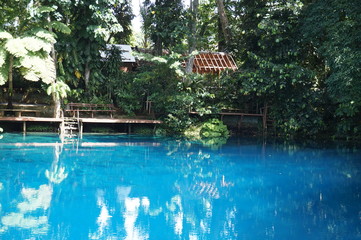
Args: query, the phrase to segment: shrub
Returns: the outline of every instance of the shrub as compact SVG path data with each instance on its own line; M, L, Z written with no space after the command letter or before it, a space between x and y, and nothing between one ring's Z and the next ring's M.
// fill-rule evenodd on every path
M229 136L229 132L226 125L220 120L216 119L209 119L209 120L200 124L189 127L184 133L185 136L191 138L201 139L214 138L228 138Z
M222 121L217 119L211 119L206 122L202 124L200 132L201 137L204 138L224 137L227 138L229 137L229 132L226 125L224 125Z

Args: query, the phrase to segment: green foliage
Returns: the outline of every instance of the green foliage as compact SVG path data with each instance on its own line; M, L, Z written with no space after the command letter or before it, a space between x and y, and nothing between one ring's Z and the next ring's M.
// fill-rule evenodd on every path
M212 149L216 149L226 143L230 135L226 125L221 121L217 119L210 119L205 122L190 126L189 128L184 131L184 135L188 138L193 140L197 140L205 146L211 147Z
M134 134L145 135L153 135L154 133L154 128L146 126L136 126L133 131Z
M58 99L62 99L67 97L68 92L70 92L70 88L69 87L63 80L59 79L55 82L51 83L49 87L47 89L47 93L48 95L55 94L55 97Z
M172 50L176 45L181 44L186 32L186 22L185 15L182 4L182 0L172 0L174 1L160 0L152 3L148 0L143 2L144 8L148 8L147 12L143 12L143 17L145 25L146 32L150 32L150 36L155 45L155 49L156 55L162 55L162 50L163 48Z
M30 81L37 81L41 79L44 83L49 84L55 81L56 73L53 60L50 56L51 46L52 41L55 40L51 35L46 35L46 31L36 31L34 36L25 34L22 37L12 38L10 33L2 32L3 37L0 41L0 84L3 84L7 81L8 65L4 63L7 62L7 58L11 55L15 58L14 66L19 69L24 78Z
M304 18L302 24L302 31L304 31L305 40L312 47L314 52L318 55L319 68L315 69L320 77L325 81L325 87L331 101L330 105L337 105L334 113L336 122L332 119L330 124L337 124L337 135L343 135L347 134L352 136L361 134L359 125L359 121L361 114L361 97L360 93L361 89L361 75L358 66L361 61L360 37L361 21L361 14L359 6L360 1L342 1L330 0L332 1L319 0L309 5L304 14Z
M205 122L191 126L187 129L184 133L185 136L197 139L218 138L228 138L229 136L229 132L227 127L221 120L212 118L213 119L210 119Z
M90 128L90 131L96 133L114 133L115 131L114 129L110 127L98 126L94 126Z
M98 103L115 103L128 115L144 114L144 101L151 101L155 117L165 121L167 132L180 133L208 114L214 114L225 108L241 108L250 104L262 106L265 102L270 106L269 115L273 120L277 134L291 137L298 136L315 136L321 134L329 134L337 136L360 136L361 98L361 75L358 67L361 60L360 44L361 14L358 1L323 0L311 1L292 0L288 1L262 0L224 0L232 39L226 49L235 57L240 70L233 73L223 73L220 78L193 74L185 74L182 67L182 56L193 40L197 50L216 50L223 46L216 1L200 1L197 13L186 11L181 1L145 1L142 10L145 37L153 40L155 51L160 56L164 48L174 53L163 57L141 56L141 64L136 72L126 73L120 71L119 66L122 60L119 53L114 53L108 61L102 61L99 52L110 42L124 43L129 42L131 14L130 1L102 0L77 1L63 0L44 1L12 0L3 2L0 7L0 85L5 84L8 79L10 60L14 59L15 76L19 73L26 79L33 81L41 80L50 85L47 93L56 93L59 98L68 95L70 101L82 101ZM55 76L56 71L50 54L54 45L56 49L56 65L60 78ZM191 118L189 111L198 112L197 117ZM196 19L196 30L193 23ZM199 127L192 132L200 131ZM173 54L178 51L182 54ZM70 91L65 84L70 86Z
M1 48L0 46L0 85L2 85L6 83L8 78L8 68L7 57L7 53L4 48Z
M129 35L129 30L130 18L127 17L132 13L122 11L125 4L129 6L129 2L106 0L99 1L95 0L83 1L78 2L70 1L56 1L58 7L55 13L51 13L54 19L58 18L71 20L69 27L72 32L68 35L59 34L58 44L55 45L58 55L58 65L60 75L66 79L66 83L73 89L84 89L84 99L91 99L95 96L102 98L101 96L107 95L107 102L110 102L108 88L104 88L104 84L107 84L109 80L102 74L106 64L101 58L100 51L104 49L107 43L112 42L119 42L124 43L122 39L114 39L126 28Z
M229 132L226 125L223 124L223 122L217 119L211 119L206 122L202 124L200 134L202 138L206 138L225 137L225 138L229 137Z
M50 24L52 28L53 28L57 31L65 34L69 34L71 33L71 29L66 25L65 24L60 22L54 21L55 22L51 22L51 24Z
M30 125L27 127L27 131L30 132L56 132L57 130L57 128L52 126L39 124L35 124L37 125Z

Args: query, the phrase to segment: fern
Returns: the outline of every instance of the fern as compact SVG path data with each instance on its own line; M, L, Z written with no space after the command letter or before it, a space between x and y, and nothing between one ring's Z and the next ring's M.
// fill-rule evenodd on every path
M1 85L5 84L8 78L8 68L6 62L7 55L6 51L3 46L0 45L0 85Z
M56 42L55 35L52 33L43 29L38 29L34 31L34 35L39 38L42 39L51 44L55 44Z
M26 37L22 39L26 49L29 51L34 52L40 51L42 48L45 52L50 53L51 49L51 44L41 39L34 37Z
M28 50L25 47L25 45L22 39L20 38L14 38L16 39L11 39L7 40L6 45L5 43L5 48L10 54L15 56L16 57L23 57L27 55L28 54Z
M24 36L16 38L12 38L12 36L6 32L0 30L0 85L4 84L8 79L8 67L6 63L7 54L14 56L14 67L19 69L24 78L30 81L38 81L41 79L44 83L49 84L55 82L56 76L56 72L54 62L50 55L52 46L56 41L54 35L50 32L43 29L34 29L33 31L29 32Z
M8 74L7 69L4 65L3 67L0 67L0 85L3 85L7 82L8 78Z
M0 31L0 39L10 39L14 37L9 33L5 31Z
M22 74L23 74L24 78L30 81L37 81L41 79L44 83L49 84L54 82L56 77L56 73L54 63L51 57L49 55L45 58L35 55L29 55L20 59L20 63L21 67L20 69Z
M52 23L51 21L51 26L57 31L65 34L69 34L71 33L71 29L66 25L63 23L57 21L53 21Z
M0 68L6 63L6 59L7 55L5 49L0 46Z

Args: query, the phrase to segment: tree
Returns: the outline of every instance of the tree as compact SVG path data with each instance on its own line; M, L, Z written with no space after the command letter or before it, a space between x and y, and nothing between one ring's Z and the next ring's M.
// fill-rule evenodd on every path
M251 1L246 0L239 2L232 2L234 11L230 23L230 27L235 36L230 49L241 63L239 72L235 74L232 80L225 84L238 86L238 93L233 91L234 95L233 99L237 99L240 104L247 98L262 105L265 102L272 106L271 113L280 132L292 135L300 134L305 135L315 135L324 129L324 92L321 81L316 78L312 68L307 62L309 57L304 50L305 47L299 25L302 18L301 12L305 7L299 0L287 1Z
M122 27L122 31L119 32L114 34L113 38L115 43L126 44L130 44L130 38L132 34L131 23L131 22L134 17L130 3L132 1L128 0L124 0L123 2L118 4L114 6L114 14L118 22Z
M101 59L100 52L111 39L124 30L117 18L116 11L122 8L123 1L117 0L92 0L90 1L82 1L78 2L68 1L58 1L57 15L64 19L65 21L70 23L71 35L59 35L59 41L55 46L58 53L59 74L66 79L68 84L74 88L81 88L86 89L88 95L92 96L97 94L97 90L103 83L104 77L101 73L101 69L103 65ZM119 38L118 42L122 41Z
M190 12L189 23L188 45L188 53L191 54L197 49L197 44L198 34L197 27L198 17L198 13L199 1L197 0L193 0L190 5L189 12ZM193 68L194 58L194 56L189 56L189 58L187 62L185 72L187 73L191 73Z
M228 19L225 9L224 2L223 0L217 0L217 7L219 18L220 24L222 31L223 36L224 38L225 44L227 47L230 43L231 39L229 26ZM220 51L223 51L223 49L220 49Z
M166 0L156 0L155 3L152 3L148 0L143 1L143 8L150 8L145 17L143 14L144 25L145 29L151 33L150 37L154 43L154 48L156 55L162 55L162 50L167 49L171 50L177 45L182 43L186 32L185 23L185 19L182 2L181 0L168 1Z
M55 38L53 34L41 27L33 16L36 14L41 14L41 9L35 7L29 3L26 6L25 1L21 1L21 5L12 1L8 1L4 7L5 14L1 15L4 21L3 29L0 33L0 86L6 82L9 84L8 97L8 107L12 109L13 83L13 68L18 69L24 78L31 81L37 81L40 79L48 85L55 81L56 75L54 64L50 54L52 46L55 42Z
M325 82L325 87L330 100L329 107L330 116L328 120L330 125L337 125L337 132L342 136L346 134L350 135L361 134L361 128L359 122L361 115L361 73L358 66L361 61L360 35L361 33L361 10L359 8L361 1L351 1L333 0L329 1L319 0L310 4L305 11L302 23L302 30L305 37L305 41L313 52L317 62L315 70L320 80Z

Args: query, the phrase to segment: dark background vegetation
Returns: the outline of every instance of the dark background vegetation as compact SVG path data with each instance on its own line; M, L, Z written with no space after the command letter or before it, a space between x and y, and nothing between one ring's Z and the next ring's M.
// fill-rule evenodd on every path
M142 37L138 41L138 48L149 50L152 54L145 57L134 71L126 73L119 70L119 53L106 61L102 60L99 53L107 43L131 44L130 22L133 17L129 1L93 0L78 2L63 0L44 0L34 1L36 6L51 6L54 10L40 12L29 19L28 0L5 1L0 7L0 28L15 35L20 35L36 27L49 28L45 19L50 18L68 26L71 32L66 34L62 31L53 30L57 37L55 46L57 74L71 89L63 103L70 101L101 103L114 103L127 115L132 116L142 113L145 101L153 101L154 117L165 120L167 132L178 133L200 121L204 121L224 108L251 109L267 104L274 134L282 136L300 137L360 138L361 134L361 15L360 0L349 1L345 0L241 0L203 1L193 0L189 8L184 7L180 0L170 1L158 0L153 3L148 0L143 1L141 12L144 24ZM239 68L236 72L225 72L218 76L197 75L185 72L180 63L187 62L186 55L194 51L224 51L233 55ZM44 92L46 88L40 83L30 84L24 82L18 73L14 84L19 88L34 87ZM15 27L14 23L21 20L16 16L25 16L21 19L28 19L25 27L21 23ZM202 114L196 117L188 115L190 109ZM5 47L0 38L0 49Z

